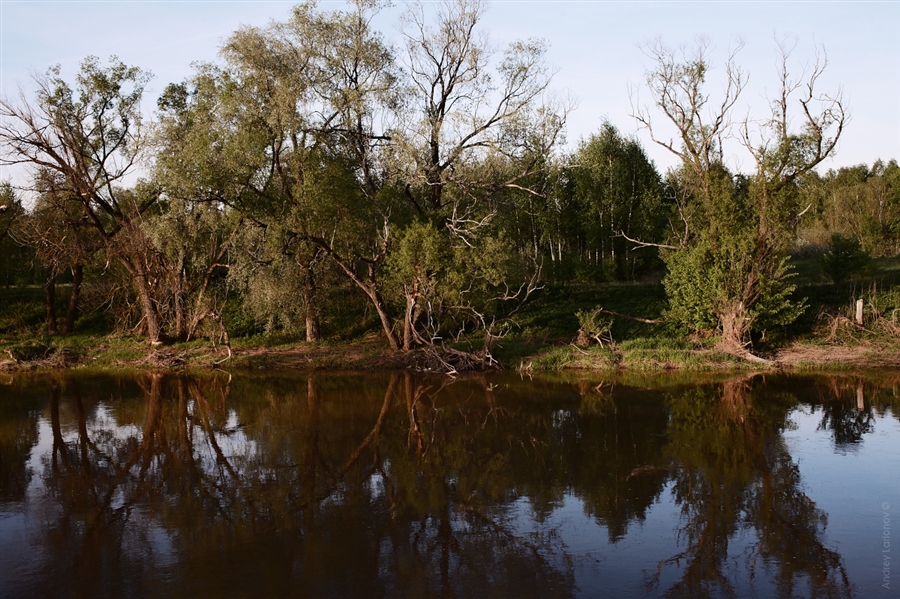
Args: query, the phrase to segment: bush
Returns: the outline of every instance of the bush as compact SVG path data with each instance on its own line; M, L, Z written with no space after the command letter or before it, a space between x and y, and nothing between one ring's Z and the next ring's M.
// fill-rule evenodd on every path
M613 318L605 318L601 316L602 312L599 307L591 311L577 311L576 316L580 325L576 342L577 345L588 345L595 342L602 346L605 344L612 344L613 340L610 333L613 322Z
M847 238L839 234L832 235L829 250L818 259L823 270L831 279L836 286L840 286L851 277L863 273L868 267L871 261L871 255L863 249L859 241L854 238Z

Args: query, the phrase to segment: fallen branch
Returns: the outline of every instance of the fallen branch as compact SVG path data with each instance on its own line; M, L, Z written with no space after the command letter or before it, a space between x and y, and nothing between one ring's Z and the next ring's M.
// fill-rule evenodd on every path
M600 308L597 308L596 311L605 314L613 316L647 324L664 324L664 320L652 319L646 319L644 318L631 316Z

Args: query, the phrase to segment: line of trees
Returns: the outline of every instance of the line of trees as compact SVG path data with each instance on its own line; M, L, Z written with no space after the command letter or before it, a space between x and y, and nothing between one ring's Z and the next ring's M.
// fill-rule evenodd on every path
M682 53L657 44L646 49L652 63L646 79L653 107L636 106L634 117L683 164L662 177L635 138L624 136L608 123L568 153L559 150L571 101L553 92L543 40L519 40L498 54L479 27L486 6L481 0L449 0L439 6L411 4L401 20L402 44L393 47L371 24L378 6L361 1L348 11L322 11L312 3L297 5L285 21L239 29L223 44L220 63L198 65L189 79L166 86L151 123L142 115L140 102L151 74L113 58L106 64L88 57L71 85L56 67L37 79L34 95L0 100L2 163L31 166L33 205L24 210L20 193L7 184L0 192L0 273L8 286L24 262L22 245L45 276L48 333L73 331L83 300L103 305L121 329L141 330L152 344L193 338L205 330L226 336L235 313L259 328L303 331L310 342L322 339L323 325L347 310L369 314L393 349L431 348L448 339L479 339L476 358L490 362L490 342L507 331L512 316L545 279L632 280L665 264L670 319L691 328L718 327L736 352L744 350L751 330L792 321L803 307L791 298L786 261L802 227L817 242L836 232L858 239L869 253L895 254L900 246L900 177L896 161L820 175L813 169L835 150L847 117L840 94L823 96L816 88L825 60L797 79L788 70L790 51L782 47L780 92L762 120L735 120L733 113L746 79L732 55L727 62L724 98L715 104L704 90L711 65L704 42ZM738 136L757 162L754 174L729 172L722 138ZM55 286L60 279L72 284L65 325L56 323ZM677 141L657 137L659 118L675 126Z

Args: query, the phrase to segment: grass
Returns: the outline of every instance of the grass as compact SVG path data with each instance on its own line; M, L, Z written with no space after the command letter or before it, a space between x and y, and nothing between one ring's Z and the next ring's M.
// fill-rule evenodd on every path
M15 334L25 332L37 332L43 324L45 316L44 299L44 288L37 286L29 286L25 287L13 287L0 289L0 336Z
M652 325L614 317L610 329L612 344L577 347L573 345L580 325L576 314L600 307L623 314L660 320L667 305L663 286L657 281L622 283L554 283L536 292L515 317L515 327L492 347L493 356L512 369L560 371L573 370L656 372L674 370L693 372L747 369L746 363L714 350L715 338L702 339L687 336L666 325ZM885 352L900 351L900 328L900 257L874 260L870 273L838 288L824 279L814 258L796 260L797 298L807 298L808 312L789 328L768 332L765 338L755 340L755 348L772 351L798 343L813 347L876 346ZM50 364L115 368L146 362L150 352L145 339L113 333L101 313L89 314L79 320L76 334L49 336L43 334L44 288L33 286L0 290L0 362L10 355L21 361L46 358ZM279 356L265 355L265 350L301 350L305 367L322 368L383 363L384 357L379 326L372 316L361 311L323 328L330 338L320 344L308 344L297 334L247 332L232 336L232 347L241 354L230 363L239 366L268 368L286 364ZM162 347L165 354L203 356L207 363L221 355L213 349L209 338ZM865 327L857 327L851 322L853 301L863 296L867 307ZM799 356L794 363L797 369L823 369L821 358ZM68 288L60 286L57 303L64 309ZM838 361L824 366L830 369L853 366ZM837 335L828 336L837 321Z

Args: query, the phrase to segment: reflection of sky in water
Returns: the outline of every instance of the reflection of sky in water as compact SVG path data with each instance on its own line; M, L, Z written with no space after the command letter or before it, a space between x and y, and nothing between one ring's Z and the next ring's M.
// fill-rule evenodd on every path
M831 431L821 429L822 407L803 405L791 412L789 425L783 435L788 450L801 475L801 489L828 517L823 540L826 547L837 551L843 556L848 576L859 597L899 596L893 590L882 589L882 567L879 557L882 539L882 502L891 504L892 520L900 523L900 422L888 411L884 417L874 416L874 431L865 434L851 449L836 445ZM589 516L581 499L569 493L544 522L536 522L529 500L521 497L514 506L511 514L518 533L525 538L556 535L573 561L579 597L654 597L662 594L676 582L680 575L679 567L670 565L660 568L661 562L685 550L685 541L672 526L682 522L681 507L674 501L671 481L647 512L645 521L630 521L626 536L614 544L609 541L605 527ZM778 592L771 579L761 573L777 574L777 565L761 559L753 562L758 536L751 527L743 527L729 539L728 555L724 571L737 585L737 597L774 597ZM795 596L809 596L805 581L799 581L794 590ZM643 572L644 586L637 585L634 576L621 574ZM658 573L658 584L649 584Z
M31 475L25 495L26 503L6 504L0 505L0 571L27 579L28 572L44 563L41 537L47 533L60 509L55 499L49 496L43 475L50 471L53 447L53 436L50 419L42 417L37 421L38 437L25 466ZM142 507L125 505L126 490L119 485L111 496L109 510L122 512L122 516L129 524L125 529L121 547L122 557L147 560L160 569L177 564L179 557L173 544L177 532L156 521L154 514ZM143 441L143 429L135 424L118 424L113 411L101 402L86 420L88 439L104 448L108 442L124 442L133 438L139 443ZM237 412L230 409L224 430L215 431L215 440L224 457L230 461L252 459L257 449L257 442L248 439L239 424ZM201 425L193 425L193 449L197 465L210 474L218 469L218 457L206 432ZM79 442L78 426L63 413L60 428L63 441L72 450ZM133 472L140 470L140 463L132 467ZM101 459L98 467L109 467ZM188 409L194 410L193 402L189 402ZM20 551L25 546L31 553ZM6 596L0 587L0 596Z
M523 498L517 502L514 513L515 521L521 536L538 538L556 534L573 564L578 597L614 597L626 599L662 596L681 576L680 568L670 565L659 567L662 562L684 550L684 545L673 525L681 521L681 508L673 500L672 485L668 484L642 521L632 521L625 536L616 543L610 543L605 527L585 514L584 502L570 494L566 495L561 505L540 525L534 521L528 500ZM737 585L739 597L763 597L776 594L774 586L766 577L757 576L751 581L748 564L757 538L752 530L740 530L729 541L729 550L724 571Z
M884 417L874 416L874 431L864 435L859 443L849 448L835 444L830 431L818 430L822 417L822 407L801 406L790 414L797 428L783 434L788 450L799 467L806 494L829 516L825 536L827 542L842 554L851 581L855 582L861 597L900 597L900 559L894 560L895 570L890 590L881 588L882 580L881 548L883 525L882 503L889 503L893 533L892 555L900 556L900 518L900 423L888 407Z

